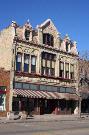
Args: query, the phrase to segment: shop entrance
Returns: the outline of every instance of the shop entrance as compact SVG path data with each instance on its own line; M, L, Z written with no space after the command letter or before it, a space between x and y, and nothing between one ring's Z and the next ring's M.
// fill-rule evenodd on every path
M60 114L70 114L74 113L74 110L76 106L76 101L72 100L67 100L69 101L62 99L46 99L38 98L38 99L36 98L32 99L34 98L20 97L15 97L17 98L13 98L13 111L26 111L28 115L33 114L41 114L39 115L48 114L53 114L51 113Z
M54 99L47 99L49 100L45 100L45 112L43 113L48 114L54 113L55 109L58 105L58 100Z

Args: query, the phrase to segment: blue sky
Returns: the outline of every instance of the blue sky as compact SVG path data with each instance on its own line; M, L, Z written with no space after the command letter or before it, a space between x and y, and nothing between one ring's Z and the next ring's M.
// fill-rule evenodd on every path
M10 24L12 20L14 20L20 25L22 25L29 19L32 26L34 27L38 24L40 24L48 18L51 18L58 30L61 34L61 37L64 37L66 33L68 34L71 40L76 40L77 42L77 47L79 52L83 52L83 50L89 50L89 0L0 0L0 30L6 27Z

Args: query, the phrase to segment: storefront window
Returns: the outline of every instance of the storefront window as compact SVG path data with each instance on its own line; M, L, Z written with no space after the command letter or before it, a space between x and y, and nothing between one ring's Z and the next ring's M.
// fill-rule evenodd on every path
M5 104L6 94L0 94L0 111L5 111Z
M66 91L65 87L60 87L60 93L65 93Z
M38 85L32 84L30 84L30 89L33 90L39 90L38 87Z
M14 87L18 89L22 89L22 83L18 82L15 82L15 83Z
M23 89L29 89L29 84L27 83L23 83Z
M75 93L75 89L71 88L66 88L66 93Z
M40 85L40 90L42 90L46 91L47 90L47 86L45 85Z
M55 92L57 91L57 87L52 87L52 91L56 91Z
M6 102L6 87L4 86L0 86L0 111L5 111L6 110L5 106Z

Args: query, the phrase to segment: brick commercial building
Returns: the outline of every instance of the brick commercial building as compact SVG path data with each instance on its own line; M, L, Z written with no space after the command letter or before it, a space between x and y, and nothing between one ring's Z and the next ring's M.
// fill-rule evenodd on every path
M78 95L77 97L76 92L78 89L78 75L77 77L78 71L78 60L77 62L78 53L76 47L76 41L72 42L67 34L64 38L64 39L61 38L59 33L53 23L50 19L48 19L40 25L39 25L34 29L33 29L28 20L23 26L18 26L17 22L12 22L12 24L1 32L0 35L0 67L9 72L8 82L9 86L8 87L9 93L6 92L9 98L9 99L6 104L10 108L6 107L6 112L9 111L27 111L28 113L37 114L53 113L58 114L72 114L78 106Z
M10 88L10 72L9 71L5 71L5 70L1 68L0 71L0 116L6 116L6 111L9 111L9 102Z

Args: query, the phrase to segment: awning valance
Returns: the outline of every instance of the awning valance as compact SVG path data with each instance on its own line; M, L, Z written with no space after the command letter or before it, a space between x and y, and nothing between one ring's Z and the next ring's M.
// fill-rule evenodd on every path
M69 99L74 100L78 100L78 96L75 94L64 93L54 92L42 91L28 90L18 89L14 89L14 97L16 95L26 97L35 98L39 98L52 99L62 99L71 100Z

